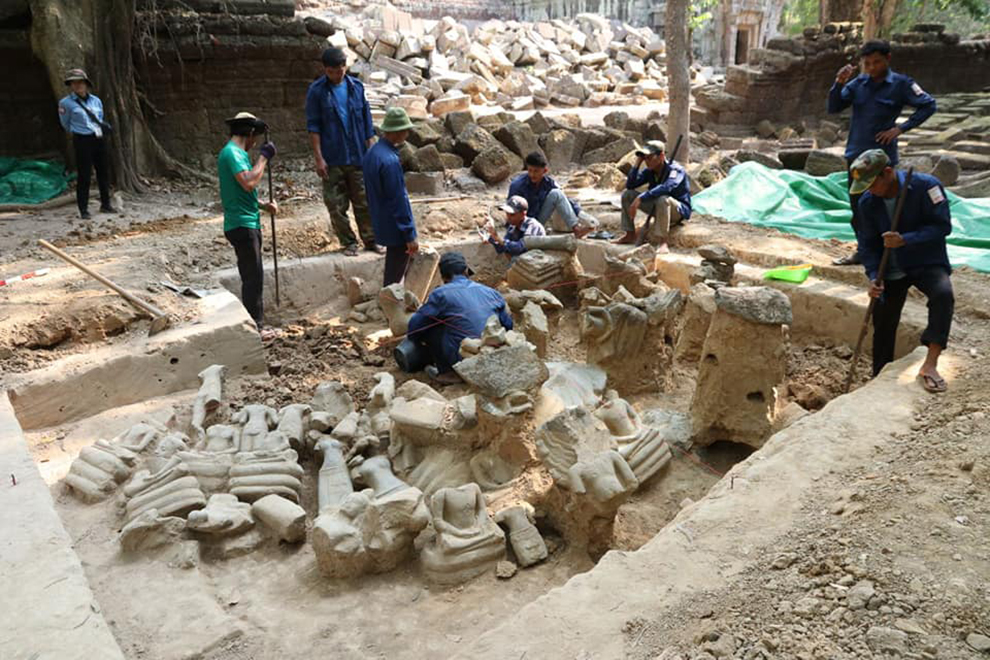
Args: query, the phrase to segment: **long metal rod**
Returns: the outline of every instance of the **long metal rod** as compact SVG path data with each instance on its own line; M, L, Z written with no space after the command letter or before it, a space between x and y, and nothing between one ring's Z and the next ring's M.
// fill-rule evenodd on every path
M158 308L138 298L122 288L115 283L98 273L45 240L38 239L39 245L98 281L122 297L133 306L155 318L166 316L164 312Z
M868 330L877 299L870 298L851 362L844 388L844 392L849 392L855 373L864 340ZM900 221L908 187L913 177L914 167L910 167L906 175L904 183L899 190L898 197L895 207L894 217L892 218L890 232L896 232ZM888 266L892 248L885 247L882 256L880 264L878 268L876 282L882 283Z
M276 307L280 307L280 294L276 230L276 225L275 214L273 211L270 215L274 268L275 294ZM272 165L271 160L267 164L267 171L269 195L269 202L274 201L273 192ZM266 130L265 137L267 143L269 140L269 135Z

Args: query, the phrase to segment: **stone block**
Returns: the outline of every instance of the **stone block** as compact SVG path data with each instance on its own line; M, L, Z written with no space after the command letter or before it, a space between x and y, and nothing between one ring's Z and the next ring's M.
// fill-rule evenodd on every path
M444 118L444 124L450 134L456 138L470 125L474 123L474 117L471 112L466 111L455 111L447 113Z
M628 137L613 142L597 149L585 152L582 158L582 162L587 165L590 164L607 162L612 163L617 162L627 154L636 149L636 141Z
M815 176L824 176L836 172L842 172L847 170L847 165L844 157L840 154L830 152L818 149L814 149L809 153L805 165L805 171Z
M466 114L470 117L471 98L462 92L454 90L448 93L444 96L433 101L430 105L430 113L437 117L449 117L450 114L457 114L462 113ZM469 119L473 122L473 116Z
M411 162L411 171L416 173L431 172L442 172L446 169L444 163L442 156L435 144L429 144L416 150Z
M289 543L296 543L304 540L306 535L306 511L296 503L273 493L257 500L251 506L253 516L274 534L279 539Z
M522 161L502 146L497 144L487 148L483 151L473 160L471 168L473 173L490 185L504 181L513 173L522 169Z
M479 154L493 147L502 148L500 143L488 131L476 124L470 124L457 134L457 139L454 146L454 152L463 158L466 163L472 163Z
M442 172L405 172L405 179L407 191L411 194L422 194L430 196L437 196L443 191L444 185L444 176Z
M753 150L748 150L744 149L736 152L735 157L738 162L742 162L755 161L766 167L773 169L783 169L783 165L776 157Z
M959 178L961 170L958 159L950 155L945 155L940 157L933 170L932 173L944 186L950 186L955 185Z
M543 153L532 130L528 124L518 121L512 121L500 127L493 136L511 151L522 158L533 152Z

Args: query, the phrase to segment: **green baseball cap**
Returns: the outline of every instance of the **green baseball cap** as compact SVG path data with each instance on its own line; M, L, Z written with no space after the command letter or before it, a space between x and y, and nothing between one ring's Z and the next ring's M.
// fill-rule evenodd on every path
M387 110L383 121L379 128L383 133L390 132L398 132L411 129L414 125L409 118L405 109L398 107L392 107Z
M850 175L852 182L849 193L855 195L862 194L871 186L877 177L889 164L889 157L882 149L874 149L862 153L853 163L850 169Z

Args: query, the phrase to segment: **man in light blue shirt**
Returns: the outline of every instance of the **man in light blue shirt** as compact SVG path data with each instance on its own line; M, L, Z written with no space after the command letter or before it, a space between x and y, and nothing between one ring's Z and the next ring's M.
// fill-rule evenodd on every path
M101 202L100 211L104 213L116 213L110 202L108 156L104 126L104 111L101 99L91 92L92 85L85 71L81 69L72 69L65 75L65 84L73 91L60 100L58 107L59 119L64 130L72 134L77 167L77 203L81 219L89 219L88 204L92 171L95 167Z

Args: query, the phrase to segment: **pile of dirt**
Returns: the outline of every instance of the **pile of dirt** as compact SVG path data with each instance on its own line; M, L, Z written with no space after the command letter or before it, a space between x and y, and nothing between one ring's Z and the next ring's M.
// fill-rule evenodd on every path
M853 350L845 344L835 345L812 344L804 346L792 345L788 353L785 387L785 396L810 411L819 410L832 399L844 393L844 386L850 367ZM855 377L851 389L856 389L867 382L870 377L870 356L866 354L860 356Z
M935 404L918 410L912 429L881 449L882 457L852 473L825 480L805 504L803 525L762 554L760 562L719 593L701 593L676 616L657 620L634 619L627 623L626 657L636 660L711 660L715 658L849 658L888 657L958 659L981 657L977 650L990 634L990 601L986 598L990 577L990 520L986 494L990 487L990 415L986 413L984 376L990 359L971 360Z

